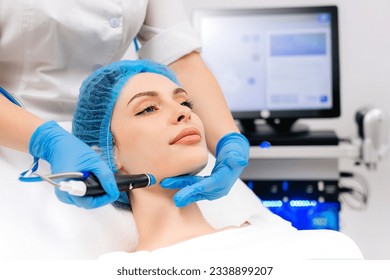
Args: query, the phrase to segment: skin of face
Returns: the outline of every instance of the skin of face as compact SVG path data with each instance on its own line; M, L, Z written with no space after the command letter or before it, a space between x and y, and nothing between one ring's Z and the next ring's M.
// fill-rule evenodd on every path
M187 93L176 84L164 76L152 73L140 73L130 78L121 91L114 108L111 123L111 129L115 142L115 154L117 167L120 173L132 174L149 173L155 176L158 183L164 178L187 174L191 174L200 170L207 164L208 155L203 124L198 116L192 111Z

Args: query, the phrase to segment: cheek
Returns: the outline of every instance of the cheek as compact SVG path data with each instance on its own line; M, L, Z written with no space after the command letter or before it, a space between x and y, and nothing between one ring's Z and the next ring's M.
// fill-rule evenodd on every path
M206 144L200 144L192 147L177 147L177 152L175 154L174 161L172 161L172 165L175 166L176 176L179 175L192 173L200 171L207 163L208 159L208 152Z
M184 146L170 146L159 138L159 134L156 132L153 138L143 138L139 140L135 137L127 142L126 145L122 145L122 152L120 152L120 161L123 166L123 170L129 174L150 173L154 175L158 182L165 178L192 173L199 171L207 164L208 156L208 152L205 144L194 147ZM166 131L162 131L162 135L166 135Z
M129 132L125 133L121 133L121 136L119 140L119 151L118 158L123 167L126 172L131 174L142 173L151 173L162 164L161 159L165 156L163 153L164 149L162 144L164 140L163 136L167 133L163 131L157 131L148 124L148 127L142 129L137 129L134 126L134 131L139 131L135 135Z

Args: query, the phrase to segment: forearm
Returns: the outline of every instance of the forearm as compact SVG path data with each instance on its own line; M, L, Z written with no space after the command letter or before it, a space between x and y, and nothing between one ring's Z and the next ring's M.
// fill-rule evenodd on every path
M0 146L4 146L9 148L18 150L24 152L28 152L28 148L30 139L36 128L44 122L43 120L39 118L25 110L17 106L10 102L4 97L0 94Z
M215 148L218 141L224 134L231 132L239 132L239 130L235 123L231 113L229 109L222 91L217 81L199 54L194 52L174 62L170 66L175 72L184 89L188 92L190 98L194 104L194 111L199 115L203 122L205 127L208 146L210 151L215 155Z

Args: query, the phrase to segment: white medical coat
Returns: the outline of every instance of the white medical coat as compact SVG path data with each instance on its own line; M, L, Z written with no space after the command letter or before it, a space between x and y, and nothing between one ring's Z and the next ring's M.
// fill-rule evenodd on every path
M71 120L82 80L93 70L123 57L129 49L135 36L142 46L138 54L140 58L154 60L161 63L168 64L193 51L200 51L200 41L193 30L180 0L98 0L33 0L29 1L17 0L0 0L0 85L16 96L27 109L45 120L53 119L59 121Z

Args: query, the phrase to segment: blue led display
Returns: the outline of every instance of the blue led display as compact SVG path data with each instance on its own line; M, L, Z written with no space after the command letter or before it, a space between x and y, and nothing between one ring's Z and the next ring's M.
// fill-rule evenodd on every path
M320 202L313 200L292 200L285 202L281 200L263 200L263 205L271 211L286 220L291 222L293 226L300 230L307 229L327 229L339 231L339 220L340 202Z

